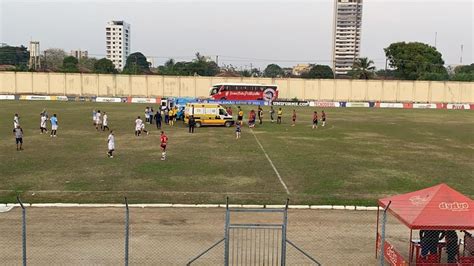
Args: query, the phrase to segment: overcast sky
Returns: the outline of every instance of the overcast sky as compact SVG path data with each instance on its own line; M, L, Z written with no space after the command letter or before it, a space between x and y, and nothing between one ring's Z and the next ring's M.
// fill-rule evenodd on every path
M330 65L332 44L333 0L263 0L251 1L247 0L191 1L176 0L160 1L86 1L0 0L0 42L12 45L27 45L31 39L40 41L41 50L49 48L62 48L68 52L72 49L88 50L95 57L105 57L105 27L108 20L124 20L131 24L131 52L140 51L148 57L153 57L156 65L171 57L179 60L190 60L197 51L207 55L219 55L219 63L240 66L255 66L262 67L273 62L286 66L310 62ZM375 61L378 67L383 67L385 58L383 48L396 41L418 41L434 45L437 31L437 46L447 64L459 64L461 55L461 44L464 45L463 64L473 63L473 19L474 7L473 0L364 0L361 56L366 56Z

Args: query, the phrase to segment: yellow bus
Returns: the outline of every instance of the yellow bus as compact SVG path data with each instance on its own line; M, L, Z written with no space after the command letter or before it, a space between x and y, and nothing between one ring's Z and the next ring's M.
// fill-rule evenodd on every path
M235 122L232 116L228 114L224 107L218 104L206 103L187 103L185 109L185 113L184 122L188 125L190 115L193 115L195 120L195 126L199 127L207 125L225 126L228 127L232 126Z

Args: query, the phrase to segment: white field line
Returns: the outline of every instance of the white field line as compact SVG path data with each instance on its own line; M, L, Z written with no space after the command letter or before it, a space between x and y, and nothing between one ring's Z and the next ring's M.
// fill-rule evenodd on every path
M258 139L256 135L252 129L250 129L250 130L255 138L257 142L264 154L267 159L272 167L278 178L280 182L286 191L287 194L290 195L290 193L287 186L281 177L281 176L270 158L266 152L264 148Z

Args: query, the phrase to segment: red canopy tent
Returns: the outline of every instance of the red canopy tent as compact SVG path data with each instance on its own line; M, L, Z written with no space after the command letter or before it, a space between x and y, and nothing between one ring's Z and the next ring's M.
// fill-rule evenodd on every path
M378 201L380 207L385 208L391 202L387 211L403 223L410 229L410 241L412 238L412 230L470 230L474 229L474 201L468 197L451 188L445 184L441 184L432 187L405 194L385 198ZM377 242L379 239L378 227L379 229L378 212L377 217ZM410 261L412 257L412 247L410 242Z

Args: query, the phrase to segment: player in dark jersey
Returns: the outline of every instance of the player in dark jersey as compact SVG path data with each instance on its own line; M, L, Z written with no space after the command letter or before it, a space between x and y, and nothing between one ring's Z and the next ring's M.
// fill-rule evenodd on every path
M292 118L292 126L295 126L296 122L296 111L294 108Z
M312 129L318 128L318 116L317 111L314 111L313 118L313 122Z

